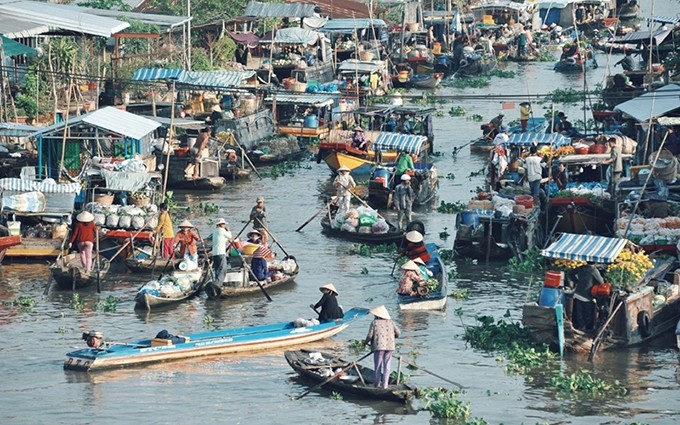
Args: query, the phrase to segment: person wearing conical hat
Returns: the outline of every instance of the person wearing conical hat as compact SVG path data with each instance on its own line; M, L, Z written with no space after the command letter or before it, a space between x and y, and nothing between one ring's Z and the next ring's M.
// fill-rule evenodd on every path
M385 306L382 305L369 311L375 316L371 324L367 335L364 340L364 344L371 344L374 358L374 366L375 376L374 385L379 388L387 388L391 369L391 363L392 355L396 347L395 339L400 337L400 330L392 320Z
M399 280L399 286L397 290L397 294L413 296L417 295L417 287L421 279L421 277L418 265L413 260L409 260L401 266L401 272Z
M394 206L398 214L398 226L399 230L405 229L408 223L411 222L412 216L412 207L415 196L415 192L411 184L411 177L407 174L402 174L400 178L401 182L396 187L394 193Z
M321 310L318 313L318 320L322 323L344 318L344 314L342 309L339 305L337 300L338 292L334 285L331 282L320 287L319 289L323 294L321 299L315 304L310 304L310 307L316 311L320 306Z
M432 271L428 269L426 263L419 257L413 260L413 262L417 264L419 268L421 277L426 280L431 277L433 276L433 275Z
M262 244L267 244L268 237L266 229L267 225L265 202L265 197L259 196L256 200L256 205L251 209L250 218L253 223L253 229L259 232L262 238Z
M174 245L179 244L180 256L195 263L198 263L198 250L197 243L200 239L193 226L189 220L186 219L180 223L179 227L180 229L177 233L173 241Z
M173 254L173 250L174 246L173 242L175 235L172 220L168 210L168 205L164 202L159 205L160 212L157 226L154 229L157 234L159 232L162 239L162 255L164 259L170 258Z
M430 255L424 242L424 239L422 234L416 230L413 230L406 233L404 237L406 244L404 249L401 254L412 260L419 258L426 263L430 260Z
M94 215L87 211L83 211L76 216L77 222L73 230L70 242L67 249L69 249L76 243L79 251L83 269L89 272L92 268L92 259L95 236L97 231L97 227L94 223Z
M333 184L336 189L336 196L337 194L336 202L339 208L337 214L343 215L350 209L351 190L357 186L353 178L350 174L350 169L343 165L338 170L338 175L334 178Z
M365 135L364 130L360 126L354 127L351 146L354 148L359 149L365 152L368 150L369 142Z
M227 263L226 259L227 255L227 247L232 241L232 235L224 218L219 218L215 224L215 228L212 234L212 255L211 259L213 264L215 282L219 285L223 282L227 271Z
M531 105L529 102L521 102L520 105L520 116L521 132L523 133L527 131L528 122L532 112Z

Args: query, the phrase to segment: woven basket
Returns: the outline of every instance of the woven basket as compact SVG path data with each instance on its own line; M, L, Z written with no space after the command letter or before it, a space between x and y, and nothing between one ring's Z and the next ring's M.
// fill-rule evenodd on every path
M299 82L297 82L292 85L292 90L296 92L305 92L307 87L307 83Z
M109 206L113 204L114 196L115 195L101 194L97 194L94 199L98 204L106 206Z

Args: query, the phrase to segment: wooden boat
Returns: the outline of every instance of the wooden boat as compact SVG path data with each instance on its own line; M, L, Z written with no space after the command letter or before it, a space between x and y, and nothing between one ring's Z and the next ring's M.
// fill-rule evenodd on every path
M100 256L99 261L101 269L97 270L97 259L93 257L93 268L88 272L83 269L80 254L72 253L58 258L50 267L51 274L58 286L63 289L85 288L96 284L98 279L103 282L110 268L110 264L108 260Z
M444 310L447 302L448 294L448 274L446 268L435 244L427 242L426 246L431 258L426 264L427 268L432 272L432 276L439 281L439 285L436 290L424 290L421 295L414 296L398 294L399 300L399 308L402 310Z
M202 160L199 176L195 178L191 176L186 175L184 171L189 162L189 158L171 155L169 160L168 183L168 188L202 190L209 191L221 189L225 185L226 181L224 177L220 176L221 166L221 162L215 157L206 158ZM164 164L165 158L161 155L160 151L156 151L157 159L157 163Z
M237 180L249 178L251 174L251 169L245 167L239 164L234 163L230 163L223 161L220 168L220 178L223 178L223 180Z
M443 77L443 73L434 73L429 75L425 74L418 74L413 76L411 80L413 87L421 89L433 89L437 87L440 83Z
M102 348L85 348L67 353L64 368L68 370L91 371L173 360L193 358L201 356L217 355L267 350L312 342L331 337L345 329L352 323L368 315L368 310L363 308L353 308L345 313L344 318L341 320L303 327L295 327L296 322L287 321L272 324L189 334L185 336L189 339L183 343L173 344L171 340L145 339L122 344L109 344Z
M439 183L436 164L419 162L415 164L415 172L411 180L411 185L415 192L414 205L426 205L436 199L438 193ZM371 175L368 185L368 196L371 206L375 208L386 208L390 207L392 203L393 191L390 185L393 179L393 174L397 164L390 164L388 165L376 167Z
M598 64L595 58L594 52L590 49L580 49L576 54L559 60L554 65L554 69L556 72L569 73L581 73L586 69L597 68ZM586 59L583 59L584 54Z
M196 295L200 292L203 286L203 282L201 279L203 271L200 267L194 270L186 271L176 270L171 275L180 289L175 292L168 293L164 295L162 290L157 289L159 282L155 280L150 282L141 287L135 297L135 308L151 310L163 306L179 303ZM166 278L165 282L169 282Z
M564 346L565 351L586 353L591 351L594 343L604 350L613 348L639 345L673 330L680 317L680 296L677 285L672 285L662 293L663 302L659 303L655 301L655 288L649 285L653 280L661 279L673 269L673 260L657 260L655 265L643 278L636 287L626 291L614 291L611 296L598 300L598 314L595 331L586 331L575 329L572 324L573 294L557 288L547 288L556 291L555 302L542 297L538 302L523 304L523 325L530 330L535 340L557 347L559 343L558 330L558 319L563 322ZM604 263L610 263L629 242L622 239L585 235L564 234L554 243L541 253L552 258L567 258L560 256L560 252L566 252L566 246L577 247L569 251L568 259L586 260ZM558 317L555 307L561 299L564 308L562 317ZM603 331L603 339L596 340L599 331ZM609 319L608 328L603 327Z
M477 76L484 73L492 71L496 68L497 64L495 56L491 54L482 54L474 53L476 54L467 55L462 59L454 75L457 77L470 77Z
M497 217L493 209L485 210L477 209L461 212L456 217L456 235L454 243L454 252L457 257L470 258L480 260L490 259L495 260L501 260L508 259L514 256L519 256L526 250L536 246L542 246L543 236L543 229L540 219L540 208L536 207L523 214L513 214Z
M4 257L7 249L14 246L21 244L22 240L20 235L15 235L11 236L6 236L0 237L0 262Z
M553 143L551 139L547 138L543 135L547 122L544 117L532 117L528 119L526 131L522 134L521 125L512 126L508 130L510 137L507 144L525 144L531 138L531 144L535 139L540 144L549 144ZM492 140L488 140L481 136L470 143L470 151L473 153L487 153L493 149L494 145ZM558 141L562 143L569 143L565 140L559 139Z
M230 268L221 284L214 282L209 283L206 288L206 293L211 299L220 298L230 298L260 293L261 289L245 266ZM292 283L299 272L299 266L294 257L290 256L280 261L273 260L268 260L270 270L276 269L280 274L273 274L271 278L261 281L262 287L266 290L273 288L283 287ZM244 260L250 262L252 258L243 257Z
M322 232L330 236L365 244L378 244L401 243L405 231L400 231L392 224L388 222L389 229L387 233L382 234L370 233L350 232L339 229L334 229L331 224L328 214L321 219Z
M173 259L168 262L168 260L159 256L157 257L142 258L130 257L124 260L127 267L131 272L136 273L167 272L176 269L182 259Z
M323 387L345 394L350 394L364 398L390 401L405 402L412 398L417 390L414 386L402 383L397 384L391 377L387 388L379 388L374 386L375 379L374 370L364 366L357 364L344 374L325 383ZM352 363L328 353L319 353L307 350L287 351L283 354L287 362L299 375L308 380L318 383L326 381L337 368L348 368Z
M391 76L392 86L396 88L410 88L412 84L412 79L414 75L413 68L407 63L400 63L396 65L396 74Z

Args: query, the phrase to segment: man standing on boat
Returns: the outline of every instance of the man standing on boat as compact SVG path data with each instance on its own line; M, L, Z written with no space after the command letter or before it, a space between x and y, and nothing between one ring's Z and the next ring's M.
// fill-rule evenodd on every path
M611 150L609 158L601 162L602 165L609 165L609 185L608 190L611 196L611 200L615 198L617 184L621 178L623 169L621 150L617 145L617 139L612 137L608 139L608 143Z
M160 230L160 235L162 239L162 255L165 260L173 256L173 247L174 249L173 241L175 236L171 217L170 216L167 203L164 202L160 204L160 211L158 224L154 230L157 234Z
M542 173L542 159L538 152L537 146L531 146L530 151L530 156L525 159L525 166L527 175L527 179L531 190L531 194L536 200L540 200Z
M221 285L224 280L227 269L226 254L227 245L232 242L232 235L227 226L227 224L224 218L219 218L216 223L216 228L212 234L212 258L214 273L215 283Z
M397 165L395 171L393 187L396 187L401 180L401 176L406 173L410 173L411 174L415 172L415 167L413 161L413 159L409 153L405 151L399 151L397 161Z
M595 307L591 292L592 288L595 283L604 283L604 279L592 261L588 263L575 269L571 275L576 277L576 285L574 291L574 304L572 318L573 325L576 329L585 330L591 330L594 326L594 319Z
M262 244L265 245L267 244L268 236L266 229L266 216L265 199L262 197L257 197L256 204L252 209L250 214L250 218L253 222L253 229L259 232L262 237Z
M356 185L356 184L353 178L350 174L350 169L344 165L338 168L338 173L333 183L336 189L337 201L336 201L339 208L337 214L343 215L350 209L351 191Z
M403 174L401 177L401 183L395 188L394 197L394 206L398 213L398 222L399 230L404 230L411 221L412 213L412 207L415 195L414 190L411 185L411 177L407 174Z
M528 122L532 112L531 105L529 102L521 102L520 105L520 116L521 132L523 133L527 131Z

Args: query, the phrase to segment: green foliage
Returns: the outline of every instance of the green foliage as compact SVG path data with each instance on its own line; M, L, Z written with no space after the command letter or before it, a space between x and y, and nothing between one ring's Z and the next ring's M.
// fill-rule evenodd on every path
M203 319L203 322L206 327L207 328L213 327L214 319L210 314L206 314Z
M72 298L69 307L76 311L80 311L81 313L84 309L85 305L84 301L82 301L79 293L75 292L72 294Z
M390 381L392 381L396 382L398 377L400 383L408 383L409 379L409 376L404 374L403 372L392 371L390 374Z
M455 268L450 268L448 271L448 279L449 281L457 279L460 276Z
M507 373L525 373L529 370L534 368L543 367L547 364L556 360L557 360L557 355L549 350L548 346L543 346L542 348L528 347L523 347L515 343L512 347L505 352L508 362L505 369Z
M489 83L489 79L482 77L475 78L455 78L450 86L458 89L473 88L483 88L488 87Z
M482 122L483 120L483 116L479 114L473 114L469 116L468 115L467 119L474 122Z
M418 397L425 402L425 410L430 411L433 417L450 419L457 423L465 423L468 419L471 413L470 402L464 402L458 399L458 392L453 390L447 390L440 388L425 387L418 391Z
M369 271L368 270L366 267L362 267L361 272L361 274L365 275L368 274Z
M438 118L444 118L445 115L443 111L439 110L438 109L435 113L435 116Z
M177 203L174 198L174 192L172 191L167 191L166 194L165 199L165 203L166 203L168 207L168 211L171 212L177 207Z
M334 391L332 391L330 395L330 398L334 400L343 400L343 397L341 393Z
M83 3L79 3L79 6L84 7L95 9L107 10L130 11L133 9L121 0L89 0Z
M463 211L467 210L467 206L464 202L457 201L453 203L448 203L442 200L440 204L437 209L437 212L447 214L452 214Z
M301 168L308 169L312 168L309 166L303 166L301 161L294 161L290 160L273 166L267 171L259 172L264 177L269 177L273 179L287 175L294 175L294 171Z
M37 303L32 297L24 295L20 295L17 299L8 301L3 301L2 305L13 306L18 307L20 312L28 313L32 312Z
M444 263L446 265L450 265L452 262L453 264L454 256L453 250L449 249L443 249L441 250L440 251L440 257Z
M442 232L439 232L439 235L440 239L445 240L450 236L450 235L447 230L447 228L446 226Z
M354 355L358 355L363 352L364 352L366 347L363 342L364 341L360 340L353 339L348 341L348 346L350 350Z
M495 69L484 74L482 75L485 76L489 77L508 78L512 78L516 77L516 72L512 71L507 71L499 68L495 68Z
M545 269L544 259L538 248L534 247L522 253L522 259L515 257L511 258L508 262L508 266L511 271L515 272L530 273L543 272Z
M460 300L468 300L469 298L469 290L466 288L458 288L453 290L449 296L455 299Z
M191 0L191 13L196 24L203 23L218 18L228 18L241 16L247 3L239 0ZM186 2L173 0L152 0L151 5L158 11L173 15L187 15Z
M209 71L217 69L213 64L208 53L206 49L198 47L192 48L191 61L191 69L195 71Z
M628 389L624 386L620 384L618 380L611 384L604 380L596 377L584 370L579 370L578 372L567 375L562 375L556 376L551 379L551 385L556 392L561 396L572 399L579 399L602 398L612 396L623 396L628 393Z
M396 244L382 244L376 245L354 244L350 249L349 253L355 255L367 257L371 257L377 253L394 253L398 250Z
M461 106L457 106L455 107L451 107L449 111L448 112L449 115L454 117L458 117L466 115L467 111Z
M533 346L532 337L529 330L522 327L520 323L514 323L506 320L510 317L509 309L503 318L494 323L494 318L491 316L479 316L475 319L481 324L478 326L470 326L465 329L465 333L463 339L469 343L474 348L486 351L507 350L516 346L523 347Z
M556 59L554 55L549 50L545 48L541 48L540 50L539 48L539 54L535 56L535 61L540 62L554 62Z
M552 198L574 198L578 197L583 198L587 198L594 205L598 206L602 206L602 202L603 202L602 198L595 195L591 193L584 193L586 194L577 193L571 190L565 189L566 190L561 190L556 193Z
M115 312L118 304L121 300L111 295L109 295L103 302L97 303L93 306L93 311L111 312Z
M217 204L210 202L203 202L199 203L198 208L203 211L203 213L207 214L211 214L218 213L220 208Z
M581 90L574 89L569 87L565 89L556 89L546 95L543 101L537 103L552 103L566 105L575 105L583 102L586 98L587 93L585 91Z
M453 173L449 173L444 177L449 180L453 180L455 179L455 175Z

